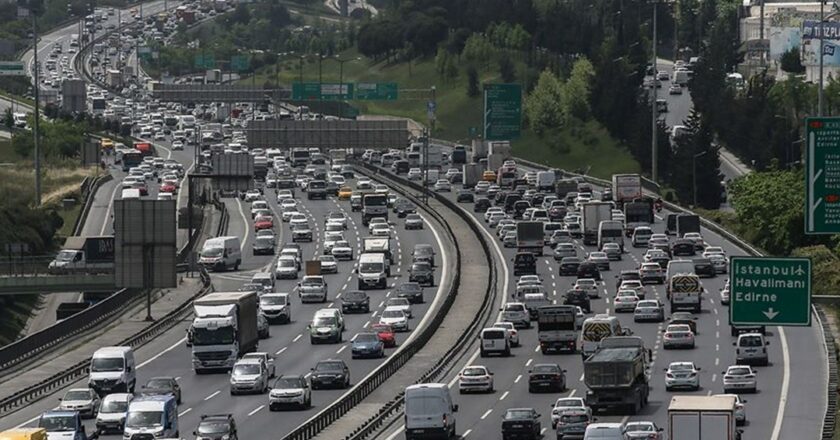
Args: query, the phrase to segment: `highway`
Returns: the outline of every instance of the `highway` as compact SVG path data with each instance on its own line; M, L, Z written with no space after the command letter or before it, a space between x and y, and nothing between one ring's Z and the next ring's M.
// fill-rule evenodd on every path
M810 328L768 328L770 367L758 367L758 394L741 396L746 400L747 422L743 440L775 440L797 438L820 438L825 407L826 361L822 333L816 321ZM456 374L447 378L455 402L461 409L457 416L458 433L467 438L497 438L501 430L501 418L507 408L532 407L542 414L542 426L550 432L550 410L557 397L572 396L583 397L586 392L580 355L540 354L535 324L532 329L519 330L522 347L513 348L513 356L480 358L477 349L464 365L484 365L494 372L495 394L458 395ZM659 427L667 427L667 409L671 396L682 392L666 392L664 388L664 369L673 361L694 361L701 369L701 389L694 394L723 394L721 373L730 365L735 365L734 338L730 336L727 306L721 305L719 292L728 276L724 275L703 279L703 286L707 290L702 313L696 316L698 333L695 348L688 350L662 350L661 337L669 315L666 305L666 323L633 323L633 313L616 314L623 325L644 339L647 347L652 349L654 361L650 371L652 387L649 404L636 416L597 414L598 422L617 422L631 420L654 421ZM610 300L616 293L615 277L620 271L639 268L645 248L631 248L629 238L626 242L626 253L621 261L611 263L610 271L602 273L601 298L592 302L593 313L614 313ZM568 391L564 393L533 394L528 392L528 369L537 363L557 363L567 370ZM562 303L560 296L574 284L575 277L560 276L550 251L546 249L547 256L542 257L537 269L545 288L558 303ZM508 290L502 298L508 299L515 290L516 279L513 275L510 262L516 250L503 248L491 229L486 227L488 239L493 239L497 261L503 262L503 275L508 281ZM744 255L743 251L711 231L703 230L703 237L710 246L723 246L728 256ZM664 285L647 285L648 297L666 302ZM663 210L654 226L654 232L664 233L663 217L668 213ZM578 256L584 258L587 252L597 250L591 246L582 246L578 239ZM402 438L402 430L398 427L380 438ZM472 204L461 205L486 225L482 214L473 213Z

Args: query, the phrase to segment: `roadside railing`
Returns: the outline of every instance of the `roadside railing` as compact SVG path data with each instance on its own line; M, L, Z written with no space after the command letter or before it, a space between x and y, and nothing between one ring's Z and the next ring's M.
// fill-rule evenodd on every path
M86 219L91 207L97 191L101 185L109 181L113 178L109 173L107 175L95 177L86 177L81 188L81 194L83 201L82 209L75 222L73 230L73 235L81 235Z

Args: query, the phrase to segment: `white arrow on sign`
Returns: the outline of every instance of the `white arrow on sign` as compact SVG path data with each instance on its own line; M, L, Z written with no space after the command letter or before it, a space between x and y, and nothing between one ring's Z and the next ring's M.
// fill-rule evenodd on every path
M771 307L766 311L761 312L770 320L772 320L780 313L775 311L773 311L775 310Z

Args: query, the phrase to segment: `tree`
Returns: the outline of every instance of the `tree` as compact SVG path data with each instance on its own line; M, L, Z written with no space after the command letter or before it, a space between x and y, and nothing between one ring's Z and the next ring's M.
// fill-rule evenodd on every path
M794 47L782 54L781 59L781 69L786 72L798 74L805 73L805 66L802 65L801 60L799 49L798 47Z
M14 124L14 118L12 113L11 108L7 108L4 114L3 120L3 124L6 128L10 130L13 128Z
M563 104L564 114L568 116L572 116L582 120L588 119L591 113L590 102L590 89L595 73L594 69L589 60L584 57L577 60L573 65L571 73L568 79L563 86Z
M564 121L562 109L562 82L549 70L544 70L540 75L538 82L525 102L525 111L532 129L540 136L544 135L548 130L560 128Z
M492 45L485 36L478 34L473 34L467 39L462 52L462 56L467 62L472 63L481 68L486 68L489 64L494 52L494 49Z
M708 209L716 209L720 206L721 182L723 178L719 171L720 165L718 148L714 143L714 134L707 118L703 117L694 109L685 122L687 133L677 137L676 142L675 161L681 168L674 173L670 183L675 189L680 200L684 202L693 201L696 183L697 201L698 205ZM685 176L692 176L688 180Z
M507 83L511 83L516 80L515 67L513 63L510 58L506 56L501 56L498 61L500 75L503 82Z
M470 65L467 69L467 95L470 97L475 97L479 96L480 92L479 85L479 78L477 70L474 66Z

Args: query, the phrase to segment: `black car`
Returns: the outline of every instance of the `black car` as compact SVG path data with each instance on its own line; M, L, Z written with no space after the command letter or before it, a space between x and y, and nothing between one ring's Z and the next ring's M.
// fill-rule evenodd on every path
M761 325L755 325L747 326L737 325L739 326L730 325L731 336L736 337L743 333L759 333L763 335L767 334L765 326Z
M416 244L414 247L411 255L414 262L419 262L424 261L429 263L433 268L435 265L435 256L436 254L433 246L429 244Z
M408 173L409 169L410 169L409 162L405 160L398 160L392 164L392 168L396 174L404 174Z
M393 212L396 213L398 218L402 218L406 217L409 213L416 213L416 206L407 199L400 198L394 203Z
M349 369L344 360L336 359L319 361L314 368L311 369L310 383L313 390L324 388L336 388L345 389L350 387L350 374Z
M623 281L632 280L636 280L641 281L641 277L638 270L622 270L619 275L616 276L617 280L616 281L616 289L621 285Z
M597 264L590 262L586 261L579 264L577 271L577 278L591 278L597 281L601 281L601 274Z
M474 200L474 193L468 190L461 190L457 192L456 201L459 203L472 203Z
M171 395L175 397L178 404L181 404L181 390L179 385L174 377L156 377L148 380L141 388L140 395L145 396L167 395Z
M672 244L671 251L673 256L694 256L696 251L695 246L693 241L686 239L678 239Z
M548 391L562 392L566 390L566 383L565 370L561 368L558 364L547 364L535 364L529 371L528 386L529 392Z
M513 201L510 205L506 202L510 199L510 194L506 191L497 191L493 196L494 205L497 206L504 204L504 208L505 212L510 212ZM522 198L518 195L516 195L516 200L520 200Z
M581 265L581 260L577 257L564 257L560 262L558 270L561 276L572 276L577 275L579 266Z
M479 213L483 213L487 211L491 207L491 203L489 199L483 197L475 200L474 208L474 212Z
M522 253L517 253L513 259L514 265L514 276L527 275L536 275L536 257L531 253L524 252Z
M527 209L531 207L530 202L523 200L519 200L513 204L512 209L514 219L522 219L524 213Z
M253 255L275 255L275 241L273 237L269 236L259 236L255 238L253 245Z
M422 286L418 283L414 282L406 282L397 287L396 292L397 297L402 298L406 298L412 303L424 303L423 294L423 290Z
M716 277L716 272L712 264L710 259L706 258L698 258L693 260L695 272L695 274L701 277Z
M423 261L416 261L409 267L409 281L430 286L434 286L434 274L433 269L429 262Z
M219 414L217 415L202 415L201 420L193 434L198 438L205 440L238 440L236 424L232 414Z
M341 297L342 306L341 307L343 313L359 312L366 313L370 312L370 300L368 295L362 291L346 291Z
M566 305L579 306L585 313L591 313L590 299L586 292L581 290L568 290L564 296L564 300L563 304Z
M651 258L650 261L659 264L663 269L667 269L667 266L670 261L669 257L662 255L664 256L656 256Z
M520 439L536 440L541 437L541 424L539 419L541 415L532 408L515 408L506 410L502 423L502 436L504 440Z

